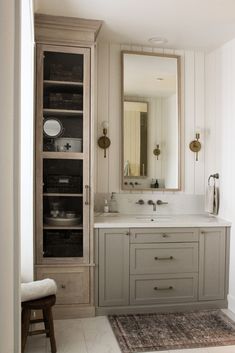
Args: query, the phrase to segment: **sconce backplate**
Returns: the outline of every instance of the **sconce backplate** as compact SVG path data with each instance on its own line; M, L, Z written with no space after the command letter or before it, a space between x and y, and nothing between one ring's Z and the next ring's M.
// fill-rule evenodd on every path
M191 151L195 152L196 153L200 151L201 149L201 143L197 140L193 140L189 145Z
M110 137L105 136L101 136L98 140L98 146L103 149L106 149L110 146L111 142L109 138Z
M153 153L155 156L159 156L161 152L159 148L155 148L153 151Z

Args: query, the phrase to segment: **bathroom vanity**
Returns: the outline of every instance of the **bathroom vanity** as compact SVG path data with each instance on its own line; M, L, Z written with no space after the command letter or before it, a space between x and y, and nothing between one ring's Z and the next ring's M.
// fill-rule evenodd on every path
M183 310L201 308L227 308L230 223L214 217L185 215L181 216L163 216L155 217L127 215L106 216L102 215L95 218L96 272L96 313L101 314L160 311L165 310Z

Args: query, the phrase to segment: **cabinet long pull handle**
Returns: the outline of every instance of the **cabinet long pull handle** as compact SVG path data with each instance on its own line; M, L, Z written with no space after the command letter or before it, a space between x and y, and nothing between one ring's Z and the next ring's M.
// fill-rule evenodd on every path
M172 260L175 258L172 256L168 256L170 257L154 257L155 260Z
M85 205L89 205L89 185L85 185L86 192L86 196Z
M174 289L173 286L168 286L170 287L154 287L154 290L157 290L155 291L160 290L173 290Z

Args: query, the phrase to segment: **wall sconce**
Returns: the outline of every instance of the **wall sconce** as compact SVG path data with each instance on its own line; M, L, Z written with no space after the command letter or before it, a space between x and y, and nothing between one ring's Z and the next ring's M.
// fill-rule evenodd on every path
M153 153L156 157L157 155L157 161L158 159L158 158L161 153L161 151L159 147L159 144L157 144L155 150L154 148Z
M102 125L103 131L103 136L101 136L98 140L98 146L103 149L104 149L104 158L106 158L106 149L110 146L111 142L109 138L110 137L107 137L108 122L107 121L103 121L101 125Z
M199 140L200 138L200 133L196 133L196 139L192 141L191 142L189 145L190 150L195 153L196 153L196 161L198 161L198 153L201 149L201 144Z

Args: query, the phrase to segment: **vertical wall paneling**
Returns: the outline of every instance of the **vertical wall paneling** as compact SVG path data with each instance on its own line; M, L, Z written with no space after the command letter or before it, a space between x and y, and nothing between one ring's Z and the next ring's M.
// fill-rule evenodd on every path
M183 157L181 161L183 173L181 175L183 187L183 192L187 194L203 194L204 188L204 143L202 152L199 155L199 162L195 162L195 155L189 149L189 143L195 137L196 127L200 127L200 131L203 139L204 125L204 52L199 52L157 48L145 47L133 45L106 43L98 43L98 84L97 82L98 95L97 133L99 136L102 132L100 125L103 120L109 120L109 135L111 139L111 145L107 152L107 158L104 159L102 150L98 148L96 165L97 169L96 176L96 192L99 193L121 192L121 142L122 138L121 123L122 116L121 93L121 50L146 51L157 53L174 54L181 56L181 81L182 101L181 112L184 121L182 129L182 147Z
M181 175L181 181L180 179L181 185L181 187L184 191L185 185L185 153L184 149L185 143L185 103L184 105L185 96L184 98L185 92L185 60L184 56L185 52L182 50L175 50L175 55L179 55L180 57L180 73L181 79L180 84L181 98L180 113L181 117L180 134L181 138L180 147L180 155Z
M98 45L98 93L97 91L98 96L97 109L98 109L97 120L97 131L98 137L102 135L102 127L101 125L102 121L109 121L109 85L109 51L109 46L106 42ZM104 151L97 146L98 150L97 157L97 189L100 192L108 192L109 174L109 148L107 151L107 156L108 157L104 158Z
M198 160L195 164L195 194L204 194L204 183L205 177L204 173L205 157L204 134L204 128L205 124L204 117L204 112L205 108L204 103L204 93L205 95L204 89L205 85L204 78L205 77L204 72L204 53L200 52L196 52L195 55L195 86L194 84L195 90L195 114L194 131L200 133L200 140L202 144L202 148L199 153Z
M121 111L122 106L120 97L121 87L121 64L120 45L110 45L110 51L109 58L110 56L109 75L109 119L110 123L109 132L109 136L111 140L111 145L109 149L109 174L110 176L108 182L109 192L118 192L120 187L121 181L121 149L116 146L121 146L121 123L122 109Z
M206 103L205 108L205 130L204 128L205 134L205 177L206 177L215 172L216 168L216 159L215 146L212 144L215 140L215 134L216 130L213 126L215 127L216 119L215 120L216 106L216 84L215 86L216 78L216 55L209 54L206 58L205 71L205 88L206 86L205 99Z
M184 80L185 90L184 94L185 116L185 124L184 122L185 128L185 194L195 194L195 155L190 151L189 146L190 141L195 137L195 132L194 128L195 122L195 102L194 79L195 75L194 56L194 51L185 51L185 75Z

